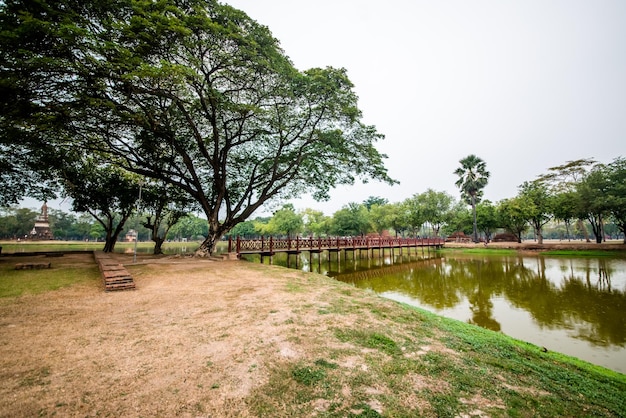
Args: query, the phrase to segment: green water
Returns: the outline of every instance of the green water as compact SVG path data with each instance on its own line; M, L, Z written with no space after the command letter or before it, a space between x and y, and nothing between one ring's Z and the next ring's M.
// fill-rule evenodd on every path
M414 253L410 255L387 254L383 257L359 258L359 254L342 254L338 262L336 255L310 255L306 252L289 258L289 267L310 271L322 273L360 288L368 289L384 297L432 311L439 314L503 333L554 351L565 353L626 374L626 259L617 257L583 257L499 255L443 255ZM276 256L272 260L273 264L287 265L286 255ZM270 263L268 256L263 262Z

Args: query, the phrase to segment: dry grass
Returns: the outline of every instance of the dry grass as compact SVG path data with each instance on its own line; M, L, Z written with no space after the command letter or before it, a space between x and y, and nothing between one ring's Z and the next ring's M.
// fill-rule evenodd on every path
M468 343L445 343L453 337L435 326L433 320L423 314L324 277L276 267L232 261L222 262L184 258L142 258L140 264L132 265L129 256L117 255L133 275L138 290L106 294L97 274L72 286L40 294L0 299L0 417L31 416L173 416L194 417L301 416L379 416L505 415L518 407L511 402L555 395L541 385L526 393L511 388L534 386L520 383L514 372L487 369L458 350ZM599 409L583 400L573 411L586 407L595 413ZM533 415L533 405L521 406L523 416ZM473 387L466 381L477 378ZM12 263L5 256L0 263ZM611 415L611 409L599 411Z

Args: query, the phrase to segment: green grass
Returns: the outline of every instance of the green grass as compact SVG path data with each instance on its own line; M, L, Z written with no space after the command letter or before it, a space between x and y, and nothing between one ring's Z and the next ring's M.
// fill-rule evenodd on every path
M485 248L458 248L442 249L437 251L442 254L451 253L473 254L476 255L514 255L518 252L516 250L512 249L490 248L489 247Z
M54 267L54 260L50 269L28 270L15 270L15 264L6 262L0 263L0 298L16 297L31 294L38 294L82 283L87 283L100 280L99 272L95 263L91 266L78 266Z
M101 250L104 246L103 242L62 241L54 242L48 242L26 241L19 242L13 241L0 241L0 247L2 247L2 254L7 254L25 252L71 251L88 251ZM186 248L190 251L194 251L200 244L200 242L167 242L163 244L163 250ZM115 252L124 252L134 250L135 244L131 242L118 242L115 246ZM154 246L154 242L142 242L137 242L137 248L138 252L147 253L151 253ZM217 252L226 252L228 243L226 242L218 242Z
M626 252L622 251L600 250L548 250L540 252L542 255L559 256L586 257L624 257L626 254ZM626 246L624 248L626 251Z
M334 360L299 360L295 365L290 363L274 367L268 384L255 389L250 401L257 416L270 416L280 406L282 416L308 416L313 414L325 417L370 416L408 417L415 416L447 417L470 416L480 409L482 416L507 417L597 416L620 417L626 409L626 376L559 353L545 352L539 347L478 327L405 305L363 299L365 293L354 290L351 297L342 296L353 308L349 310L332 310L333 315L363 318L349 326L336 326L329 329L331 335L324 338L324 350L316 352ZM341 358L361 358L363 365L349 368L342 366ZM316 402L326 401L324 411L317 411L311 406ZM473 403L475 399L484 400L478 407ZM381 413L371 406L383 405ZM342 294L343 287L337 287L337 294ZM328 317L328 312L318 313L322 317ZM350 393L349 400L343 397L345 393Z
M539 251L536 253L542 255L559 256L586 257L622 257L626 256L626 246L624 246L624 251L607 250L569 249L549 250ZM518 251L514 249L488 248L456 248L442 249L437 252L444 254L461 254L484 255L514 255L518 253Z

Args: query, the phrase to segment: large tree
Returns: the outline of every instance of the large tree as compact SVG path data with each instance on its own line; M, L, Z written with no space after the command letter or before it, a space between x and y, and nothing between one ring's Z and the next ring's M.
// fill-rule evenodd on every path
M295 237L301 232L304 226L303 217L301 214L297 213L293 204L289 203L284 205L273 213L273 215L269 221L264 227L262 233L268 235L281 235L289 237Z
M90 167L80 171L74 178L66 177L64 190L67 196L71 197L73 210L79 212L86 212L92 215L97 222L101 225L105 233L105 244L103 248L103 252L113 252L119 236L122 231L127 220L135 210L138 196L138 187L136 182L124 172L118 169L110 167Z
M158 255L163 254L162 246L165 241L170 230L177 223L192 210L192 202L188 195L170 185L165 185L157 183L151 183L144 187L139 209L142 216L141 225L150 231L150 238L155 243L153 254Z
M477 225L478 229L484 233L485 235L486 242L490 242L493 232L498 228L498 222L496 208L490 200L485 200L476 205L476 209Z
M605 165L598 164L577 184L577 210L579 219L588 219L597 244L602 243L604 236L604 222L606 217L610 214L611 202L611 197L610 193L611 187Z
M29 57L44 57L28 63L29 81L22 86L19 101L39 107L23 119L36 129L47 125L58 148L69 147L106 154L111 162L126 170L173 185L189 194L199 205L209 222L209 233L199 250L211 253L217 240L271 199L291 198L310 191L318 199L328 198L329 189L341 184L352 184L357 178L393 182L383 164L385 157L373 145L383 137L373 126L363 125L353 87L344 69L315 68L304 71L296 70L268 29L234 8L209 0L168 1L120 0L116 2L91 2L53 1L33 6L25 0L9 2L2 7L2 18L18 31L11 37L11 45L24 44L15 50L7 72L18 73ZM31 33L40 34L50 45L45 51L27 39Z
M550 167L547 173L539 176L536 181L541 182L547 186L551 193L555 195L556 202L554 210L555 217L564 221L569 235L569 225L571 221L575 219L576 211L575 206L578 206L578 197L576 193L576 189L586 174L597 163L594 159L588 158L570 161L558 166ZM577 219L577 226L584 234L587 241L589 241L588 233L582 219Z
M566 229L566 233L568 241L571 240L571 234L570 229L572 221L576 219L577 211L577 196L575 191L563 191L555 194L553 200L554 205L552 211L555 218L564 222Z
M543 226L554 218L554 197L550 192L546 184L541 181L537 180L532 182L524 182L519 188L519 194L525 198L531 203L529 206L529 222L533 229L539 245L543 243Z
M333 214L333 224L332 222L333 233L340 236L363 236L370 232L371 226L370 215L365 205L357 203L350 203L341 209Z
M418 236L419 232L426 221L423 205L421 203L420 199L420 195L416 193L412 197L408 198L403 202L406 216L406 227L412 231L413 236Z
M496 212L498 220L498 224L509 232L515 235L518 243L522 243L522 234L528 227L528 222L531 216L531 212L532 202L526 197L518 195L516 197L499 201L496 208Z
M423 193L416 195L417 202L421 209L421 212L425 221L430 224L434 236L438 236L441 226L450 221L452 215L452 211L454 200L450 195L445 192L438 192L432 189L428 189Z
M626 244L626 159L622 157L618 157L614 161L607 165L607 177L609 182L608 195L609 213L624 236L624 244Z
M490 174L486 169L486 163L480 158L472 154L459 161L460 167L456 169L454 173L459 177L455 184L460 189L462 197L469 197L469 202L472 208L473 218L473 238L474 242L478 242L476 214L476 205L479 201L482 194L482 189L487 185Z

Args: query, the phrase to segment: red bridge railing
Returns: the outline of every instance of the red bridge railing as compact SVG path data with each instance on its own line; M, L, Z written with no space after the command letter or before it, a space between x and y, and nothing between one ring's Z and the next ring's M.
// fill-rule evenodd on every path
M444 239L436 237L434 238L403 238L381 237L367 237L303 238L298 237L294 238L286 238L262 237L259 239L244 239L237 237L235 243L229 238L229 252L235 252L238 254L245 254L262 253L271 254L279 252L321 251L326 250L330 251L364 249L394 248L409 247L442 247L444 244Z

